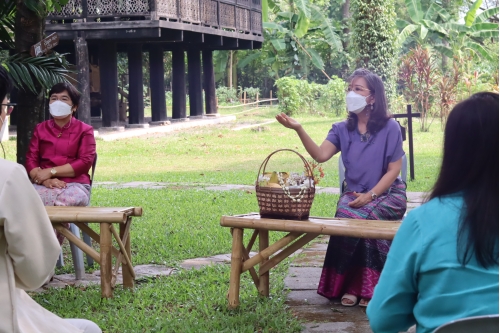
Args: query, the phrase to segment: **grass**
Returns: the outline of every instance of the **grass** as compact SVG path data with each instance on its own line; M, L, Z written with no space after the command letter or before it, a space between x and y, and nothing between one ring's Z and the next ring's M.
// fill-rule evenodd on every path
M99 285L86 288L67 288L34 295L34 299L50 311L66 317L90 319L98 324L104 332L137 333L163 332L174 333L226 332L252 333L257 332L301 332L300 324L285 308L284 280L288 265L281 265L270 272L271 298L259 298L248 273L242 276L240 297L241 303L239 308L232 311L227 309L226 295L229 282L229 267L224 265L206 266L199 270L181 271L175 275L140 282L133 292L116 287L113 299L101 299Z
M240 298L241 306L235 311L227 310L226 294L229 286L229 265L204 267L199 271L181 271L175 275L140 282L133 293L118 287L114 298L109 300L101 299L99 287L54 289L34 296L36 301L60 316L86 318L95 321L108 332L296 332L300 332L300 324L286 308L284 303L287 292L284 288L284 280L288 267L287 261L271 271L271 296L268 300L259 298L248 273L243 275ZM174 189L109 189L96 187L93 191L92 204L103 206L126 206L132 203L145 209L143 217L134 219L132 226L132 249L134 264L165 264L176 267L181 260L198 257L206 257L231 251L231 240L229 229L220 227L219 220L222 215L245 213L258 210L255 196L245 191L208 191L178 187ZM323 216L333 214L338 195L318 194L315 200L310 214ZM71 259L67 258L65 267L58 272L72 271ZM283 233L270 233L270 241L274 242L282 237ZM245 233L246 243L251 235Z
M260 123L274 119L277 109L267 107L237 113L237 121L232 124L224 124L163 134L158 134L135 138L130 138L107 142L98 139L99 161L95 177L96 181L110 181L119 182L142 181L200 184L245 184L250 185L255 182L260 164L273 150L284 148L291 148L309 158L298 137L290 130L284 128L277 122L263 126L262 132L248 128L235 131L234 128L242 125ZM442 133L440 123L435 120L429 132L424 133L417 130L414 134L415 181L408 181L408 191L428 191L435 181L440 161L442 142ZM313 115L305 115L297 117L314 140L319 143L323 141L333 122L340 121L341 117ZM273 157L269 166L270 170L302 170L300 160L292 154L278 154ZM338 157L334 156L331 160L325 163L326 174L320 185L338 187ZM4 143L8 159L15 160L15 140ZM233 109L222 109L221 113L226 114L235 113ZM408 141L404 141L404 150L409 154ZM414 120L414 128L419 128L418 120Z
M297 136L277 123L263 125L260 131L249 129L234 130L239 126L262 123L271 120L277 112L277 108L260 108L255 110L221 109L222 114L235 114L238 119L235 123L108 142L97 140L99 159L95 180L116 182L147 181L173 183L166 189L117 189L94 187L92 197L92 205L107 206L141 206L144 210L144 217L134 219L131 233L134 264L162 264L177 267L182 260L231 252L231 239L228 228L220 228L219 216L258 211L255 195L244 191L211 191L184 187L183 184L254 184L261 162L275 149L291 148L308 157ZM242 276L241 305L237 310L227 311L226 293L229 283L229 267L225 265L212 266L190 271L181 270L172 276L140 281L133 293L118 287L112 300L100 299L100 287L54 289L34 296L35 300L60 316L86 318L97 322L106 333L129 332L300 332L300 323L286 310L284 280L289 265L285 262L271 271L271 298L260 299L247 273ZM435 123L427 134L417 131L414 135L416 180L408 183L408 191L426 191L433 185L439 165L442 142L442 133L439 123ZM324 139L333 122L340 121L339 117L315 115L305 115L297 117L314 140L319 143ZM300 171L302 167L300 160L292 154L276 154L271 161L267 170ZM338 195L318 194L310 214L318 216L333 216ZM338 186L337 156L325 164L326 175L320 186ZM15 160L15 139L3 143L9 160ZM69 255L64 267L57 272L73 271ZM271 241L275 241L282 235L271 232ZM414 128L420 127L415 120ZM408 152L407 140L404 149ZM63 249L68 255L68 246Z

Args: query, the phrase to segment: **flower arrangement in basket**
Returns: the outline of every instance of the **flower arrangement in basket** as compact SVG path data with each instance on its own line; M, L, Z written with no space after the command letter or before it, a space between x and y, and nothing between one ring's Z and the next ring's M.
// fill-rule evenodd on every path
M315 186L324 175L322 168L315 162L308 163L302 155L293 150L287 149L281 149L273 152L264 160L260 167L256 187L256 191L261 217L268 218L281 218L301 220L309 217L310 208L311 208L315 193ZM298 155L304 164L304 171L302 174L295 172L266 172L266 167L269 160L274 154L281 151L290 151Z

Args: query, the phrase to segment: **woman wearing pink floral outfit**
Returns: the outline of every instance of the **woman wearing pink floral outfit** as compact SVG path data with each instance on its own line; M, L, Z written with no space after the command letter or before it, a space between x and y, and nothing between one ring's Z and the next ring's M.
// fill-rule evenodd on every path
M49 107L52 118L37 125L34 131L26 157L26 168L36 190L40 196L45 206L88 206L90 195L90 178L89 171L95 158L96 144L92 127L78 120L74 116L79 104L80 95L74 87L67 83L58 83L52 87L49 93L50 98ZM61 245L65 237L57 232L58 241Z

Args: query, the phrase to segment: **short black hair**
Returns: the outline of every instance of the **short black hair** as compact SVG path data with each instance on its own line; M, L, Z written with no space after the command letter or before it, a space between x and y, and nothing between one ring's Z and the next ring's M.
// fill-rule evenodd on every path
M67 92L74 106L78 107L81 95L75 87L69 83L65 82L61 82L54 85L49 92L49 97L56 93L61 93L65 91Z
M10 93L13 87L13 85L7 70L2 66L0 64L0 101L3 101L7 95L8 94Z

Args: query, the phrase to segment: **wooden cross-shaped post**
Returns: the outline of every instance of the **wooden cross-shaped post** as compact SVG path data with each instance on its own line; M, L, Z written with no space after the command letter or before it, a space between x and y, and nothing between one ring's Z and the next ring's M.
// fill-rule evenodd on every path
M420 117L420 113L412 113L412 109L410 104L407 105L407 110L406 114L393 114L393 118L407 118L408 120L408 128L409 150L410 172L410 179L413 180L415 179L414 172L414 163L413 144L412 118L418 118Z

